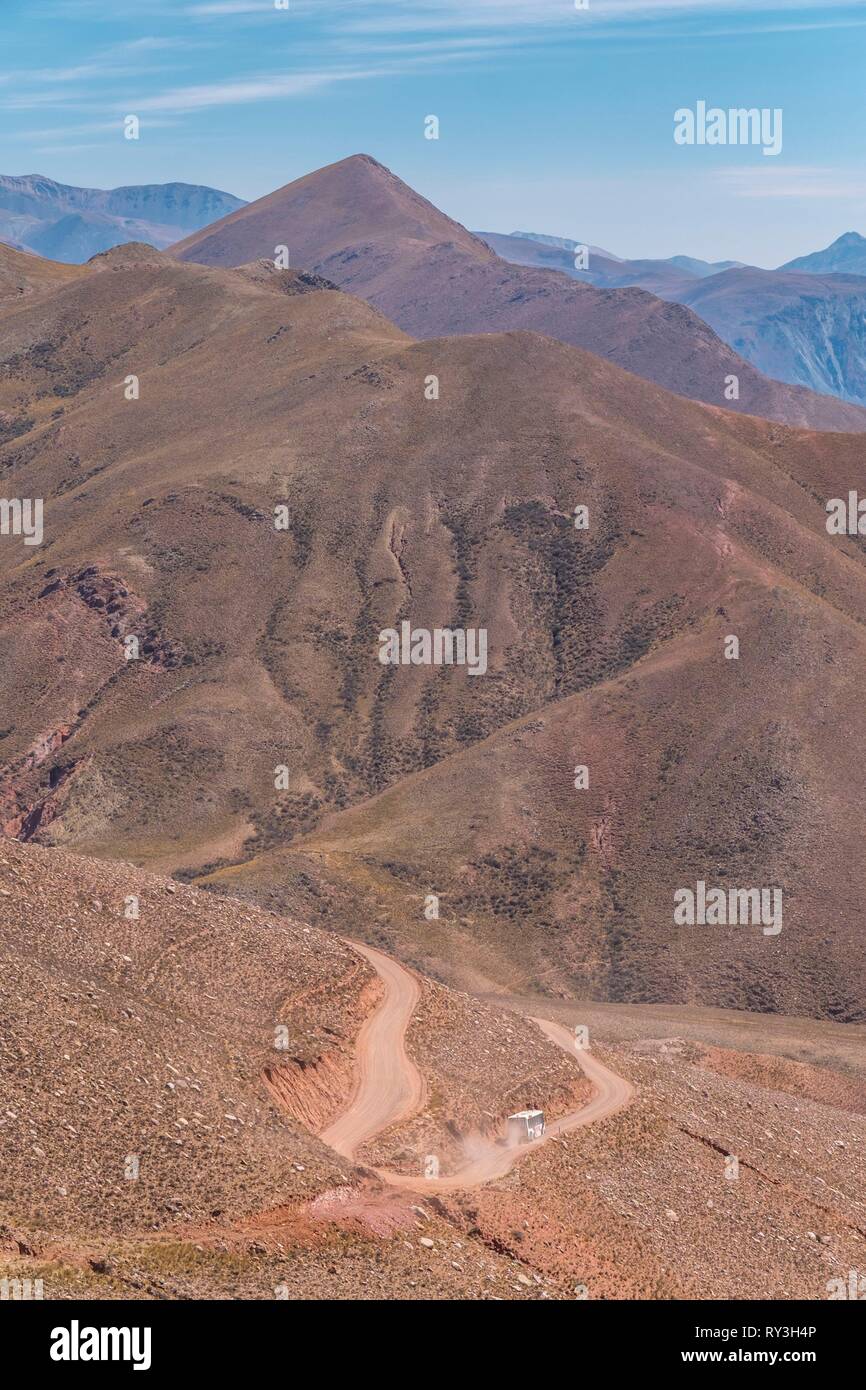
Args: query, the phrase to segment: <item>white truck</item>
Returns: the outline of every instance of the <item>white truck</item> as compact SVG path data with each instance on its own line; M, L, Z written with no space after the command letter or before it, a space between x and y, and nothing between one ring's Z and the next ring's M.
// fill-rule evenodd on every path
M538 1110L524 1110L510 1115L507 1120L507 1140L509 1144L526 1144L540 1139L545 1131L545 1123L543 1111Z

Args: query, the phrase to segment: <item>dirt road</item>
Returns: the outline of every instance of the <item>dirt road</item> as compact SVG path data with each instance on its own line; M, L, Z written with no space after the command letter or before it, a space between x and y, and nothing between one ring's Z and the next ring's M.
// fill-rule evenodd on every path
M405 1050L405 1033L420 994L417 978L389 956L369 947L349 942L373 967L386 987L383 999L361 1027L357 1038L355 1087L347 1107L320 1136L323 1141L347 1159L368 1140L389 1126L407 1118L422 1108L427 1095L423 1079Z
M564 1025L535 1017L535 1022L550 1040L574 1057L595 1088L594 1096L580 1109L552 1122L547 1128L547 1134L554 1136L608 1117L628 1105L634 1093L634 1089L630 1083L602 1063L587 1049L576 1050L574 1034Z
M320 1136L324 1142L348 1159L369 1139L422 1108L427 1094L423 1079L405 1049L405 1033L421 992L416 977L393 959L372 948L349 942L374 968L385 986L384 998L363 1025L358 1036L356 1058L357 1077L354 1091L344 1111ZM457 1190L477 1186L506 1175L520 1159L557 1136L612 1115L628 1104L634 1092L630 1083L609 1069L587 1050L576 1050L574 1035L564 1025L537 1018L533 1020L546 1036L573 1057L593 1084L594 1094L586 1104L550 1123L542 1140L517 1147L479 1137L465 1142L466 1158L451 1174L430 1178L377 1170L380 1177L391 1185L424 1192Z

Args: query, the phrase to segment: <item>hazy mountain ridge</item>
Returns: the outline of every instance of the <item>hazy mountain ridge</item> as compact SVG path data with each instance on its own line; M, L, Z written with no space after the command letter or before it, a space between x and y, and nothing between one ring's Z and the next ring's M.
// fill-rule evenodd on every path
M678 294L679 301L688 304L728 342L769 376L859 404L866 405L866 277L839 273L771 272L747 267L702 280Z
M573 254L574 244L555 238L485 234L485 238L497 253L517 264L550 267L598 288L640 287L663 299L687 305L720 335L721 339L769 378L866 406L866 238L850 232L824 251L793 261L773 272L728 261L714 265L681 255L664 260L614 260L590 251L588 267L576 270Z
M120 243L140 241L164 248L178 238L244 205L233 195L202 186L179 183L136 185L103 190L65 185L40 175L22 176L0 176L0 240L62 262L79 263Z
M600 247L573 239L525 231L513 231L504 240L525 240L571 252L585 246L592 256L627 268L623 273L629 273L629 268L637 266L655 267L660 274L664 274L664 267L671 267L692 276L702 277L740 266L742 262L726 261L711 263L701 259L684 255L676 255L665 258L650 258L638 259L621 257ZM479 236L497 235L479 232ZM575 271L576 275L580 275L581 271Z
M797 258L779 267L779 271L798 271L817 274L845 274L866 275L866 237L853 231L844 234L823 250Z

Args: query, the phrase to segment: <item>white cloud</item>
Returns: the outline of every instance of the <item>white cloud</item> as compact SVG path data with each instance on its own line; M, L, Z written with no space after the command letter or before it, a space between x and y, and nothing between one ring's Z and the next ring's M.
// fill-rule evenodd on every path
M254 77L247 79L233 79L179 88L127 103L127 109L138 114L151 111L189 112L214 107L242 104L287 97L301 96L340 81L362 79L382 75L378 72L361 70L332 70Z
M196 16L222 16L243 15L257 13L275 13L275 8L272 0L210 0L210 3L201 3L186 7L185 13Z
M371 33L426 31L430 32L490 28L546 28L582 25L591 33L599 26L706 17L716 19L722 15L759 16L792 15L815 11L815 0L590 0L586 10L577 10L571 0L366 0L342 0L341 8L347 15L346 28ZM866 0L832 0L823 7L825 15L814 23L839 23L839 15L863 8ZM831 10L837 19L829 19Z
M866 196L866 175L858 171L805 165L793 166L762 165L721 171L715 177L733 196L751 199L825 199L856 198Z
M10 141L23 142L63 139L68 136L74 136L103 134L117 138L122 134L122 124L119 119L105 120L91 122L73 123L66 125L22 131L11 134L7 137ZM178 123L170 118L148 118L148 128L172 128Z
M30 153L34 155L42 155L67 154L106 148L104 143L94 142L84 143L64 143L52 145L34 146Z

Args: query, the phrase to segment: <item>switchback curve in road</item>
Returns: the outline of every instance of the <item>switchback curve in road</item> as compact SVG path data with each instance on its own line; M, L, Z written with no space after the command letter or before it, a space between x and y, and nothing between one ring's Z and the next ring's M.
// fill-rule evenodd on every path
M388 1127L410 1117L424 1107L426 1085L405 1047L406 1031L421 993L417 978L394 959L373 948L351 941L347 942L372 965L384 985L384 996L359 1031L356 1047L356 1079L352 1094L341 1114L320 1134L320 1139L349 1160L363 1144ZM377 1175L391 1186L427 1192L454 1191L474 1187L505 1176L521 1158L541 1147L548 1140L613 1115L628 1105L635 1091L629 1082L599 1061L589 1050L576 1048L574 1035L563 1025L536 1017L533 1021L549 1039L575 1059L593 1086L593 1096L583 1106L548 1123L544 1137L526 1145L512 1146L480 1137L466 1141L466 1158L454 1172L431 1179L377 1169Z
M351 1159L355 1151L376 1134L421 1110L426 1098L426 1086L405 1047L406 1030L420 996L420 988L417 978L396 961L371 947L349 941L350 946L371 964L384 985L384 997L360 1028L356 1045L356 1073L353 1091L345 1109L319 1136L324 1142L344 1157Z

